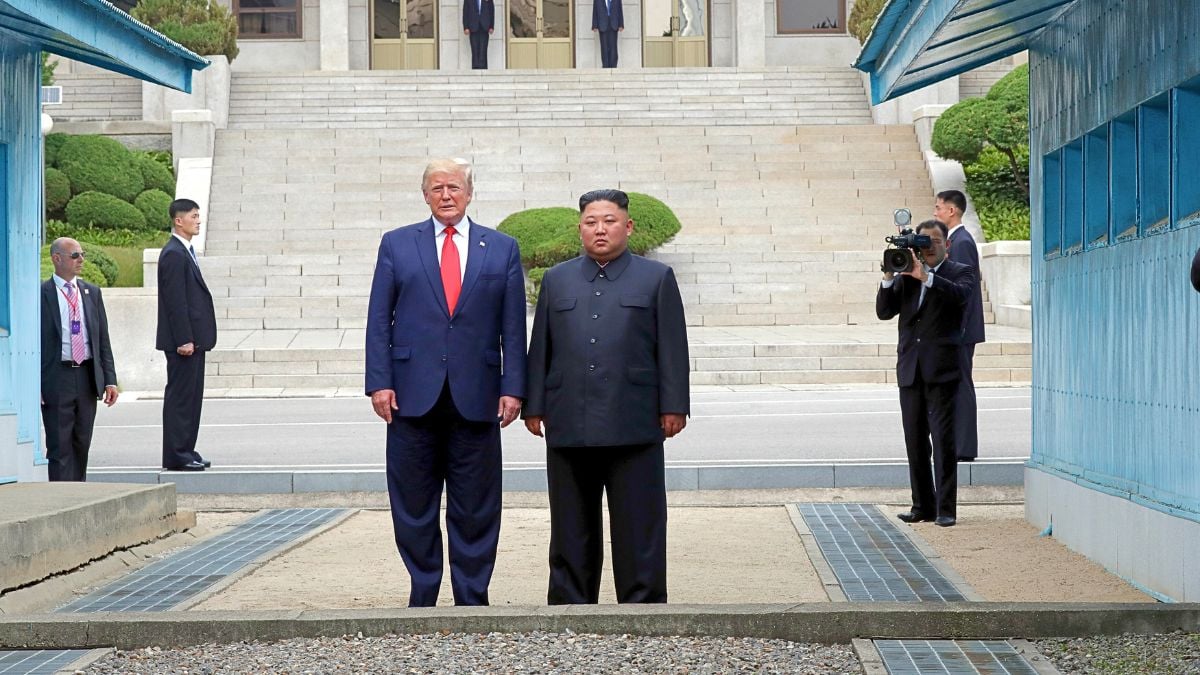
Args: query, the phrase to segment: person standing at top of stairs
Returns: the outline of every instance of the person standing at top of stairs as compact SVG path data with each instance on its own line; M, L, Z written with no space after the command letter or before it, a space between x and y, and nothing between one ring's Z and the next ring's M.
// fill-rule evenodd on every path
M494 0L463 0L463 24L464 34L469 35L472 57L472 69L479 69L486 70L488 66L488 49L489 37L494 29L494 19L495 13Z

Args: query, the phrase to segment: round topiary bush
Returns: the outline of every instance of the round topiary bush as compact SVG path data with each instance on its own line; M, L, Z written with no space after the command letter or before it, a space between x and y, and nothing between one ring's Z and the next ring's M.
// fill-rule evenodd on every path
M670 208L663 202L646 194L631 192L629 196L629 214L634 223L634 230L629 240L629 247L632 252L640 255L654 249L670 240L681 228L681 223Z
M67 205L71 197L71 187L69 178L61 171L49 166L45 171L44 179L45 197L45 209L48 214L57 214Z
M77 195L71 199L66 208L67 221L74 227L94 227L102 229L118 229L141 230L147 227L146 219L142 212L130 203L101 192L89 191Z
M85 135L69 137L62 145L57 154L57 166L70 178L72 193L79 194L90 191L101 192L131 203L145 188L145 182L133 154L117 141L101 136Z
M145 217L149 227L159 230L168 231L172 230L172 221L169 214L169 208L173 198L162 190L152 189L144 192L136 198L134 205Z
M530 209L511 214L498 225L497 229L517 239L521 251L522 263L529 269L548 267L578 255L581 249L578 231L579 211L565 207L550 207Z
M62 133L51 133L46 136L44 140L44 159L46 166L57 166L58 153L64 142L70 137L66 134Z
M147 154L138 152L135 156L135 161L142 175L146 190L157 190L169 194L175 194L175 177L168 168Z

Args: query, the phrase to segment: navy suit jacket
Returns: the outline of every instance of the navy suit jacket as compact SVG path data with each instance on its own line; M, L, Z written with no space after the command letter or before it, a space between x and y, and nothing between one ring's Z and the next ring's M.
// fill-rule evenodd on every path
M496 421L500 395L525 398L526 299L518 245L514 238L470 221L467 261L461 292L453 317L449 314L441 278L435 240L436 229L432 219L386 232L381 242L369 300L365 350L365 382L367 395L382 389L395 390L399 417L420 417L432 409L448 379L454 403L461 416L476 422Z
M978 278L973 268L946 259L934 274L932 287L926 290L924 302L920 302L921 282L909 276L899 274L890 288L880 287L877 293L877 317L884 321L899 315L898 329L899 335L897 373L899 387L914 385L918 367L925 383L953 382L961 377L959 354L963 313L973 289L978 286Z
M610 0L610 6L606 8L605 0L593 0L593 9L592 29L600 31L615 31L624 27L623 12L621 0Z
M77 277L75 281L79 290L90 352L92 358L95 392L89 392L95 399L103 395L105 387L118 385L117 380L107 318L100 288ZM62 359L62 330L60 309L58 300L59 292L54 281L52 277L42 283L41 332L41 383L43 400L58 401L58 373Z
M158 264L158 317L156 341L156 349L166 352L175 352L178 347L192 342L197 351L208 351L214 349L217 338L217 329L213 299L197 265L188 250L178 238L172 235L161 249Z
M482 0L482 4L475 0L463 0L463 28L472 32L489 31L494 28L495 5L493 0Z
M977 282L971 293L964 311L963 326L963 344L975 344L985 342L985 337L981 281L981 271L979 255L975 240L966 227L959 227L950 236L948 254L949 260L969 266L975 271Z

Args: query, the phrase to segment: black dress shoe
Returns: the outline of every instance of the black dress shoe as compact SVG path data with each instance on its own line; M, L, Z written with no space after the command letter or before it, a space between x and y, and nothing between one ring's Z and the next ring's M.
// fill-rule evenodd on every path
M195 461L176 467L164 467L164 470L171 471L204 471L206 467L203 463Z
M940 516L936 518L935 523L937 526L944 527L948 527L956 525L956 518L948 516Z
M926 522L934 519L933 518L914 511L910 511L897 514L897 518L903 522L907 523Z
M202 464L204 468L210 468L211 466L211 461L206 459L202 459L198 460L200 464Z

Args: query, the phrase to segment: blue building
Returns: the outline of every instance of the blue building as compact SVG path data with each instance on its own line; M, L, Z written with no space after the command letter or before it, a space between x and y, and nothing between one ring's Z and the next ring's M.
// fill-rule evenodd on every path
M192 71L205 68L208 62L136 21L105 0L0 0L0 166L0 424L0 483L45 479L46 471L40 431L39 352L39 251L42 239L43 183L40 96L40 51L45 51L184 91L190 90Z
M1200 296L1189 285L1189 264L1200 238L1200 2L1173 0L892 0L884 9L855 66L870 74L873 100L883 101L1026 49L1030 65L1033 351L1033 439L1025 481L1028 519L1073 548L1165 600L1200 601Z

